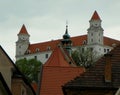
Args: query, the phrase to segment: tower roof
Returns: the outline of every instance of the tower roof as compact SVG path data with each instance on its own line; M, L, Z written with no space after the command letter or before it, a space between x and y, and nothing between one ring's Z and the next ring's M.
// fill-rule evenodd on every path
M64 39L69 39L70 37L70 35L68 33L68 25L66 25L66 30L64 35L63 36Z
M23 25L19 33L20 34L28 34L29 35L24 24Z
M95 11L92 16L91 19L92 20L100 20L100 18L97 12L98 11Z

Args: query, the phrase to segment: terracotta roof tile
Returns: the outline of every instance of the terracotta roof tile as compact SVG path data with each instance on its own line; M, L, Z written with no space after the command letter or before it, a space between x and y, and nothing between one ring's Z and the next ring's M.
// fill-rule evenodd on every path
M29 35L24 24L23 25L19 33L17 34L28 34Z
M84 72L83 68L77 67L62 67L56 66L58 67L52 66L43 66L43 70L41 84L40 95L63 95L62 88L63 85L68 81L72 79L77 76L78 76L82 73Z
M43 65L42 74L41 79L42 77L41 84L40 95L63 95L62 88L62 87L64 84L65 83L70 80L74 78L75 76L79 76L80 74L84 72L84 68L78 67L73 67L70 65L69 64L65 59L62 51L60 47L57 47L53 52L48 61Z
M55 49L50 57L44 65L45 66L57 66L70 67L69 63L66 61L64 56L60 48L59 47L55 47L57 48Z
M100 20L100 18L97 12L98 11L95 11L91 18L91 20Z

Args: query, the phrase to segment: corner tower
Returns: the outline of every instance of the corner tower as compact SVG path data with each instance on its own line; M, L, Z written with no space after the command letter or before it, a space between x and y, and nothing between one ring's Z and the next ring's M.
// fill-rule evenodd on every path
M20 56L24 55L30 43L29 40L30 35L28 33L26 29L25 25L23 25L19 33L18 34L18 39L16 43L16 58Z
M89 22L90 24L90 26L87 31L88 31L88 36L87 34L88 38L87 41L88 39L88 45L95 45L96 44L103 45L103 31L104 31L102 27L101 28L101 23L102 21L99 16L97 12L98 11L95 11Z

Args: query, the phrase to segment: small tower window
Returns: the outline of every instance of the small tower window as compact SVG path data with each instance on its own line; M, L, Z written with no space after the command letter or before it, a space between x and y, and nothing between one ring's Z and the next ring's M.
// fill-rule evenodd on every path
M91 36L93 36L93 33L91 33Z
M18 47L21 48L21 46Z
M91 39L91 42L93 42L93 39Z

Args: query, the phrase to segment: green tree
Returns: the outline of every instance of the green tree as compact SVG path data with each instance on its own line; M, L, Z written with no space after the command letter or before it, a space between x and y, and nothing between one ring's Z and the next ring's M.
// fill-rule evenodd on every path
M93 65L94 65L95 61L99 58L97 57L96 56L96 52L94 52L90 49L85 49L81 48L83 49L79 48L78 49L72 52L72 57L75 62L77 65L78 66L85 66L83 67L88 68Z
M41 62L36 60L37 59L28 59L30 60L25 59L21 59L17 61L16 60L16 65L25 76L28 80L30 82L34 81L38 82L38 70L39 70L42 63Z

